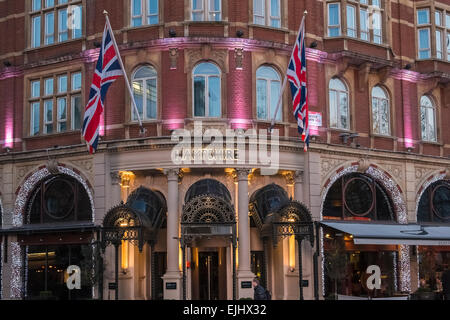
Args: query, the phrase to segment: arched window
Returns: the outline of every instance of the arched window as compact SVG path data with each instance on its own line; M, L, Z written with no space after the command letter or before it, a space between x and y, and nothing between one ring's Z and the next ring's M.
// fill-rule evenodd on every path
M136 70L132 78L133 93L137 108L139 112L140 118L143 120L151 120L157 118L157 72L153 67L149 66L143 66ZM138 118L136 112L132 105L132 120L137 122Z
M83 186L75 179L69 176L63 175L56 175L44 180L37 185L27 203L27 213L25 223L30 224L63 222L78 221L90 221L92 218L92 210L89 197Z
M194 117L221 117L221 82L220 78L221 74L219 68L212 63L199 63L193 70L193 99Z
M349 101L348 97L349 97L348 89L344 82L336 78L330 79L329 88L329 93L330 115L330 127L334 128L350 130L350 124Z
M437 141L436 126L436 111L433 103L430 98L426 96L422 96L420 101L421 121L421 134L422 140L426 141L435 142Z
M385 190L376 180L369 176L357 173L353 173L342 177L335 182L328 191L323 208L323 216L327 219L349 219L368 220L395 221L395 214L391 200L388 194Z
M446 223L450 222L450 181L446 180L442 180L434 183L426 189L421 197L418 208L417 217L418 222L442 222Z
M272 120L278 101L280 92L280 77L278 73L275 69L269 66L262 66L257 69L256 76L256 83L257 105L257 118L261 120ZM276 121L282 121L282 108L281 107L276 116Z
M390 105L388 96L385 90L379 86L375 86L372 90L372 123L373 133L383 135L391 135L390 122Z

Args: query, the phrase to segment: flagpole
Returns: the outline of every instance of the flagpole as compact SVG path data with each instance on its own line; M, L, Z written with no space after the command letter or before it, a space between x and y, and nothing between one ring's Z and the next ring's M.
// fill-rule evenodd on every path
M284 91L287 83L287 72L286 72L284 77L283 82L280 93L276 108L271 121L270 131L272 130L275 124L275 120L279 109L280 108L283 94ZM301 29L304 24L306 15L308 14L307 10L305 10L303 16L296 38L297 39L299 35ZM290 59L291 61L292 57L294 51L295 45L294 46L292 50Z
M122 61L119 49L118 48L112 28L109 20L108 13L105 9L103 12L104 16L105 15L107 26L111 32L111 36L114 47L117 53L119 63L121 67L124 74L125 81L128 89L134 109L138 118L141 134L145 134L145 129L143 126L142 121L139 114L132 90Z

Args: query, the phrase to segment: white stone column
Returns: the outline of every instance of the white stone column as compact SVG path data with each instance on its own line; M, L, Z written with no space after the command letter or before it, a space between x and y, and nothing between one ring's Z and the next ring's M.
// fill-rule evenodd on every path
M111 194L109 200L111 201L107 210L111 209L111 207L118 205L122 199L121 188L121 184L120 186L121 179L119 171L112 171L110 172L111 182Z
M293 176L294 180L294 200L296 200L300 202L303 202L304 198L303 179L303 170L298 170L296 171L295 171Z
M181 297L182 288L181 275L178 264L179 260L179 222L178 203L179 191L178 189L179 169L169 169L164 171L167 176L168 182L167 217L167 271L163 277L164 283L164 299L179 300L183 297ZM166 289L166 283L175 283L176 289Z
M248 211L249 213L248 179L249 169L237 169L238 191L238 264L237 277L238 281L237 285L238 291L238 299L243 298L253 298L253 288L242 288L242 282L251 282L255 275L251 272L250 255L250 228Z

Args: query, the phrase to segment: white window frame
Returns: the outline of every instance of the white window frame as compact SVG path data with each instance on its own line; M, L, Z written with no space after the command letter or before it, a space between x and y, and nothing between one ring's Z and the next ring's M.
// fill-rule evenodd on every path
M37 8L33 8L33 2L31 5L29 13L30 33L30 48L37 48L52 45L63 42L83 38L83 0L61 1L54 1L54 5L50 6L46 6L46 0L40 0L37 2L40 6ZM49 28L48 17L53 13L53 24L52 33L47 33ZM66 12L67 20L66 24L61 24L61 15L63 11ZM39 25L37 26L36 25L35 21L39 20ZM36 31L36 27L40 28ZM53 41L49 40L53 37Z
M219 0L219 6L220 10L211 10L210 5L210 0L200 0L202 7L201 9L193 9L193 4L194 4L193 0L191 0L191 21L200 22L204 21L215 22L221 21L223 20L222 7L222 0ZM194 13L202 13L202 19L200 20L194 20ZM213 19L215 20L211 19L211 14L213 14L214 13L221 15L219 20Z
M265 80L266 82L266 110L267 118L259 118L258 115L258 100L256 97L256 105L257 111L256 109L257 119L260 120L271 120L273 117L275 110L271 110L271 84L274 82L278 82L281 90L281 79L280 75L276 69L271 66L262 66L258 68L257 71L258 73L259 68L264 67L268 67L272 69L277 75L278 76L278 80L273 79L260 76L256 76L256 87L257 85L258 80ZM281 102L280 109L278 113L281 117L275 120L278 122L282 122L283 119L281 110L283 110L282 104ZM277 98L279 98L279 93L281 92L278 92Z
M38 79L29 79L29 93L28 98L30 127L29 132L30 136L35 136L41 134L55 134L63 132L79 130L82 125L83 107L83 100L82 96L83 86L83 72L80 70L69 70L63 74L55 74L42 76ZM80 128L75 128L75 120L74 97L80 97L80 122L78 125ZM65 118L60 118L60 113L59 104L61 99L65 99L66 114ZM80 74L81 80L81 86L75 89L72 83L75 74ZM51 121L46 119L46 104L51 102L51 109L52 117ZM67 79L67 86L65 91L60 91L60 80L63 76ZM36 114L40 116L39 123L39 128L35 128L33 121ZM52 80L51 87L51 92L46 90L46 82ZM52 125L52 132L47 132L47 125ZM63 131L60 124L66 122L66 129ZM33 96L33 86L35 91ZM33 109L38 106L37 110ZM36 133L32 132L37 129Z
M418 48L418 59L420 60L424 60L432 58L431 45L431 28L429 27L422 27L424 28L420 28L417 30L417 34L418 44L417 42ZM428 42L429 46L426 48L420 48L420 42L421 38L420 33L422 30L427 30L428 32ZM421 52L428 52L428 57L421 57Z
M336 97L334 102L336 106L336 114L337 118L336 120L337 126L332 126L331 121L331 113L332 115L331 108L331 101L329 101L329 105L330 111L329 109L330 119L330 128L332 128L342 130L350 130L350 95L348 87L346 83L342 80L338 78L332 78L329 83L328 92L328 97L330 97L330 93L331 91L335 92ZM341 121L339 120L340 116L340 109L341 105L340 102L340 98L343 93L347 96L347 127L339 126L341 125ZM338 89L331 88L330 84L332 80L333 80L336 79L343 83L343 84L346 89L347 90L343 91Z
M82 127L83 118L82 120L83 115L83 111L81 92L78 94L72 94L70 98L71 100L71 124L71 130L80 130ZM76 124L75 123L75 101L74 103L75 98L79 98L80 100L80 121L79 128L75 128Z
M158 118L158 77L157 70L153 66L147 65L146 66L142 66L136 69L133 74L132 79L132 84L135 82L142 82L143 86L143 108L142 119L140 120L147 120L145 121L152 120L157 120ZM146 96L147 84L147 80L155 80L156 103L155 118L152 118L147 115L147 101ZM142 68L146 68L145 67L151 68L155 71L156 75L151 77L139 78L135 78L136 73ZM134 119L135 113L136 112L132 104L131 106L131 121L134 122L138 122L137 116L136 114L136 119Z
M43 100L43 133L46 134L51 134L55 132L53 125L54 121L53 122L54 114L54 100L52 99L47 99ZM46 102L47 102L50 101L51 103L51 112L52 118L49 122L47 119L47 108ZM48 125L52 125L52 132L48 132L47 129L47 127Z
M134 4L134 0L130 0L130 27L135 28L143 26L151 25L155 25L159 24L159 13L160 7L159 0L139 0L140 2L141 14L139 15L134 16L133 14ZM149 2L151 2L152 1L156 1L157 6L157 10L156 14L150 14L149 9L150 9ZM141 19L141 25L137 26L133 26L133 21L136 17ZM158 17L157 18L157 22L155 23L149 23L150 17L154 16Z
M30 103L31 108L30 121L30 136L34 136L39 135L40 131L40 108L41 104L40 101L34 101ZM38 119L37 128L35 128L34 123L34 119L36 115L36 112ZM37 112L35 110L35 106L37 106Z
M357 9L354 5L348 4L346 6L346 14L347 24L347 28L346 32L347 36L354 38L357 38ZM350 28L349 26L349 22L351 21L349 18L348 12L349 8L352 8L353 12L353 22L354 28ZM353 35L350 34L350 31L353 32Z
M68 129L67 122L68 106L67 97L65 96L63 97L58 97L57 100L57 131L58 133L62 132L66 132ZM63 118L61 117L60 108L60 101L65 101L65 107L66 113L65 118ZM62 123L66 123L66 128L65 130L61 130L61 125Z
M338 2L332 2L327 4L327 36L330 37L340 37L342 34L342 30L341 23L342 25L341 18L341 4ZM337 25L331 25L330 22L330 6L332 5L337 5L338 7L338 11L337 9L338 15L338 20L339 20ZM338 35L331 35L330 30L331 29L336 29L334 28L338 28L339 32Z
M388 94L384 88L380 86L376 86L372 88L371 93L371 103L372 125L372 130L373 134L385 136L391 136L392 132L391 123L391 110L390 99ZM388 127L388 132L387 134L379 132L375 132L374 123L374 110L373 106L374 106L373 102L375 98L377 100L378 112L378 118L380 122L379 128L381 128L381 119L382 119L381 115L382 115L380 106L382 105L381 101L387 101L388 113L388 117L387 121ZM377 87L379 87L385 93L386 97L387 98L375 97L374 97L373 93L373 89Z
M420 100L420 116L421 118L422 110L425 109L425 120L426 132L422 132L422 118L420 123L421 131L421 137L422 141L429 142L437 142L437 129L436 112L437 110L435 105L432 99L428 96L422 96ZM434 135L434 139L430 139L428 130L427 130L429 126L428 117L428 112L430 112L430 110L433 114L433 123ZM429 106L422 104L422 98L426 98L430 100L431 106ZM426 136L423 135L425 134Z
M222 72L220 68L215 64L211 62L201 62L196 64L193 69L191 73L192 86L191 91L192 89L192 114L194 118L220 118L222 113ZM220 105L219 116L215 117L209 115L209 104L210 100L209 95L209 78L219 78L219 99ZM204 116L196 116L195 113L195 77L204 77L205 81L205 88L204 92L205 96L205 109ZM194 69L203 63L209 63L214 65L219 71L219 75L201 74L194 74Z

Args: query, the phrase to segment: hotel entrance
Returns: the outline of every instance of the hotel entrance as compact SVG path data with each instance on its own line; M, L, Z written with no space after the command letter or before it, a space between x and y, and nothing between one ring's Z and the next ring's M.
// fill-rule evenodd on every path
M192 300L227 300L227 277L226 248L222 248L193 248L192 253L191 275L192 277Z

